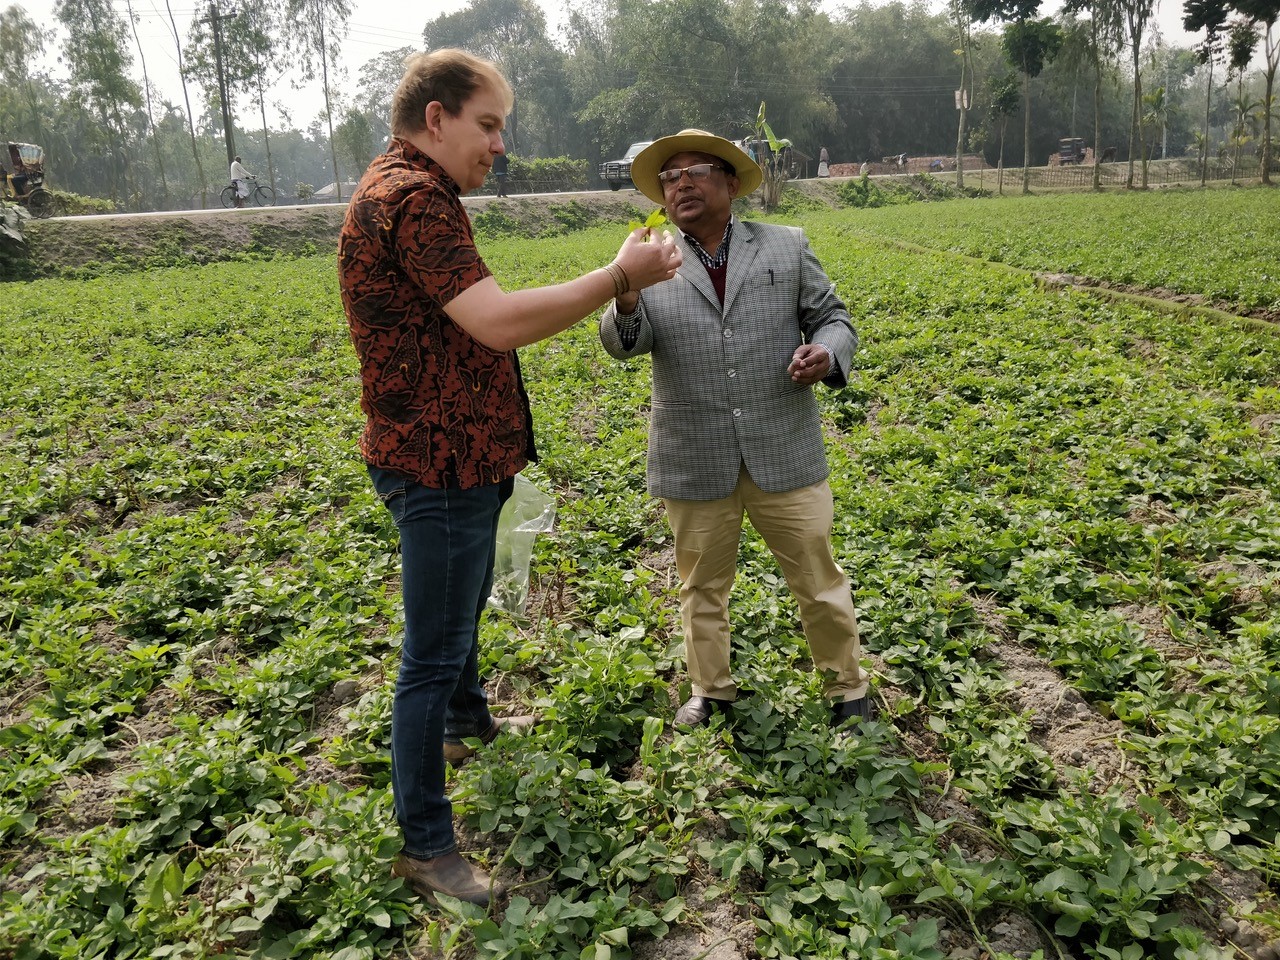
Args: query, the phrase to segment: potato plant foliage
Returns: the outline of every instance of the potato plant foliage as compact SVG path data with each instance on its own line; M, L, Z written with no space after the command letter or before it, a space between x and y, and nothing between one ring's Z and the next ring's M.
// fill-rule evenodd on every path
M501 738L453 777L463 848L515 885L505 912L416 900L387 871L398 847L387 780L390 706L400 634L395 529L375 499L356 451L358 378L338 300L333 257L161 269L101 279L6 285L0 315L0 947L18 958L458 956L597 959L663 955L664 939L692 957L729 938L745 957L940 959L959 946L1112 960L1221 956L1218 915L1251 907L1214 899L1224 870L1256 878L1255 924L1279 927L1280 846L1280 337L1039 288L1030 278L950 258L898 252L873 238L876 232L1026 263L1072 270L1087 260L1138 279L1258 304L1276 300L1274 232L1223 230L1195 251L1169 249L1154 221L1197 203L1214 222L1245 222L1254 201L1275 222L1274 196L1257 192L1027 201L802 214L814 246L849 305L863 340L849 388L822 395L837 506L834 547L853 580L883 715L861 737L833 738L790 597L759 537L747 530L731 607L736 670L746 693L733 720L683 736L669 727L684 673L674 571L662 508L644 492L648 361L616 364L596 344L593 321L522 353L544 459L528 473L558 499L558 530L537 543L528 618L490 612L481 636L496 706L533 708L543 719L530 736ZM1012 648L1033 659L1112 733L1124 769L1109 775L1055 754L1041 718L1020 707L1006 661ZM485 257L507 287L563 280L610 258L619 230L612 224L552 239L487 242ZM1040 234L1094 238L1076 251L1029 252ZM996 934L1014 918L1031 939L1013 946ZM1097 222L1129 224L1122 246Z
M934 204L869 211L858 222L866 231L1030 269L1067 273L1111 282L1169 289L1173 293L1202 295L1244 311L1268 311L1273 319L1280 319L1280 198L1274 191L1240 190L1183 190L1164 193L1080 194L985 200L977 204Z

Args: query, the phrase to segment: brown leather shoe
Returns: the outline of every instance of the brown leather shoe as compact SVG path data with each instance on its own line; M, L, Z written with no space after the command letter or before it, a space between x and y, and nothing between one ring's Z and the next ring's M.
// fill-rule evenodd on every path
M491 743L504 729L519 732L526 731L534 725L536 718L531 715L493 718L490 727L477 738L484 744ZM443 745L444 759L455 766L469 759L476 753L475 749L465 743L456 743L445 741Z
M455 851L438 857L424 860L402 855L393 863L392 874L405 880L421 897L439 893L471 903L486 906L507 892L485 872L467 861Z
M694 727L706 724L714 713L725 712L731 708L732 701L700 696L693 696L677 710L673 721L675 726L685 728Z

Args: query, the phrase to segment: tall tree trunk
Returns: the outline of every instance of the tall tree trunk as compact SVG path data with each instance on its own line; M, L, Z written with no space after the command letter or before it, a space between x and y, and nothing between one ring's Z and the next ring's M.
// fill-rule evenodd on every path
M1073 75L1072 98L1070 129L1070 136L1074 138L1077 134L1078 93L1078 85L1079 75L1078 70Z
M1160 159L1164 161L1167 157L1168 126L1167 120L1169 105L1170 77L1170 59L1166 55L1165 70L1165 76L1163 110L1160 120L1161 124L1161 148Z
M258 95L267 160L269 181L273 191L276 189L276 181L271 150L270 146L268 125L265 110L265 91L263 85L263 69L259 63L257 73Z
M1200 180L1201 186L1205 187L1207 179L1207 162L1209 150L1209 138L1211 103L1213 70L1213 57L1211 51L1208 60L1209 70L1207 84L1205 117L1204 121L1201 163L1201 176Z
M117 202L121 191L129 191L127 171L128 165L124 155L126 144L126 131L122 120L118 102L112 99L110 103L110 118L108 114L108 106L104 103L99 106L102 122L102 129L106 130L112 142L111 153L113 160L113 181L112 196L113 202ZM104 34L95 8L91 5L88 9L95 34L100 36ZM113 118L116 126L110 125Z
M964 157L967 126L968 94L971 70L970 63L968 29L962 24L959 29L961 45L961 72L958 98L959 120L956 149L956 187L962 189L964 185Z
M146 102L148 126L153 144L161 186L161 209L168 209L169 199L161 146L154 120L148 73L143 49L139 39L131 0L127 0L127 11L138 51L144 82L143 86Z
M26 85L28 101L32 119L40 144L47 141L41 118L43 112L40 108L37 91L32 80L28 77Z
M1134 173L1135 147L1141 149L1140 139L1141 95L1140 52L1140 36L1133 36L1134 93L1129 142L1129 150L1126 185L1127 189L1132 189L1134 185Z
M215 0L210 0L207 21L210 25L214 48L220 104L224 133L224 143L228 168L232 164L237 153L234 141L234 125L229 85L224 67L221 33L221 20L233 18L234 12L223 14L219 12Z
M120 140L116 140L109 150L110 164L111 199L114 206L118 208L120 204L120 197L122 186L121 164L118 149ZM102 130L111 131L110 121L104 106L98 105L99 121Z
M1007 117L1002 115L1000 125L1000 135L997 177L998 195L1003 195L1004 144L1007 125Z
M1266 66L1265 75L1265 91L1263 105L1263 119L1264 132L1261 162L1262 167L1261 182L1265 185L1271 185L1270 171L1272 158L1271 122L1274 105L1273 89L1275 76L1280 58L1280 42L1273 41L1273 30L1274 20L1266 24L1265 41Z
M1094 131L1094 159L1092 185L1094 191L1101 191L1101 176L1100 157L1103 151L1101 144L1102 77L1101 57L1097 55L1095 46L1094 64L1095 68L1094 103L1095 118Z
M1031 147L1030 134L1031 130L1030 105L1030 74L1024 71L1024 156L1022 193L1026 194L1030 192L1029 186L1031 159Z
M322 71L322 79L324 94L326 119L329 135L331 157L335 180L335 196L338 201L342 201L342 184L339 172L332 119L332 109L327 67L327 45L324 30L323 13L313 5L314 14L317 18Z
M1148 189L1149 182L1148 180L1149 160L1154 144L1148 144L1145 139L1146 125L1144 121L1140 117L1139 124L1139 135L1141 154L1141 186L1143 190Z
M180 77L186 110L186 117L191 143L193 155L200 183L201 197L201 208L208 207L208 195L207 182L204 172L194 128L191 106L181 45L174 17L172 12L170 0L166 0L166 6L169 16L171 28L174 38Z
M1237 177L1241 143L1244 131L1244 116L1237 118L1237 125L1233 135L1234 145L1234 152L1232 166L1232 173L1231 184L1236 184ZM1238 73L1238 90L1237 103L1243 103L1243 68Z
M138 184L136 164L130 163L128 142L122 140L120 150L122 174L125 189L133 200L136 211L142 212L142 192ZM113 102L112 111L117 130L125 131L125 124L117 103Z

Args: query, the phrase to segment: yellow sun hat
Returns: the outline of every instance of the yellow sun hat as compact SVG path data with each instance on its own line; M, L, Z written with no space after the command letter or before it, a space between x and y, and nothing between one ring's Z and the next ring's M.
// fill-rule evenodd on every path
M634 158L631 168L631 178L637 189L656 204L665 205L666 199L658 175L664 165L671 157L684 152L695 152L717 157L732 167L740 183L738 195L745 196L757 189L763 180L762 170L751 157L731 141L700 129L690 128L654 141Z

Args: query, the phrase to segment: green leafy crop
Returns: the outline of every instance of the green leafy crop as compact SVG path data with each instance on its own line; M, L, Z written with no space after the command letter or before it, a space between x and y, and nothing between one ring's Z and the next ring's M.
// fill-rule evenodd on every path
M535 546L527 617L492 612L480 625L493 705L500 713L535 711L542 721L527 735L501 737L452 774L449 786L466 855L514 887L505 910L422 902L389 875L400 846L389 786L388 735L402 630L395 523L372 491L355 443L362 425L354 358L339 305L332 256L6 285L0 302L0 940L20 959L93 957L627 957L667 936L697 937L732 916L733 938L760 957L938 958L960 950L994 956L1211 957L1222 943L1218 918L1246 906L1206 897L1204 877L1224 863L1256 873L1257 923L1274 925L1280 836L1280 337L1079 294L1047 291L1022 273L939 254L903 252L883 238L919 240L931 223L946 247L1033 261L1034 231L1058 228L1051 218L968 201L901 210L796 211L861 336L849 387L821 392L835 505L832 542L850 574L880 715L859 736L835 736L793 600L767 547L748 525L731 598L734 673L744 690L732 716L676 734L672 706L688 693L672 543L661 503L645 492L648 361L606 359L590 322L522 352L542 461L529 470L558 503L557 529ZM1186 199L1037 197L1034 208L1060 215L1062 236L1086 236L1100 222L1129 221L1132 247L1082 242L1090 258L1138 280L1208 288L1184 248L1170 253L1156 225ZM485 258L505 288L568 280L616 246L616 226L536 240L485 238ZM1223 225L1248 215L1236 197L1273 204L1270 193L1205 194L1206 246L1226 287L1265 252L1270 236Z

